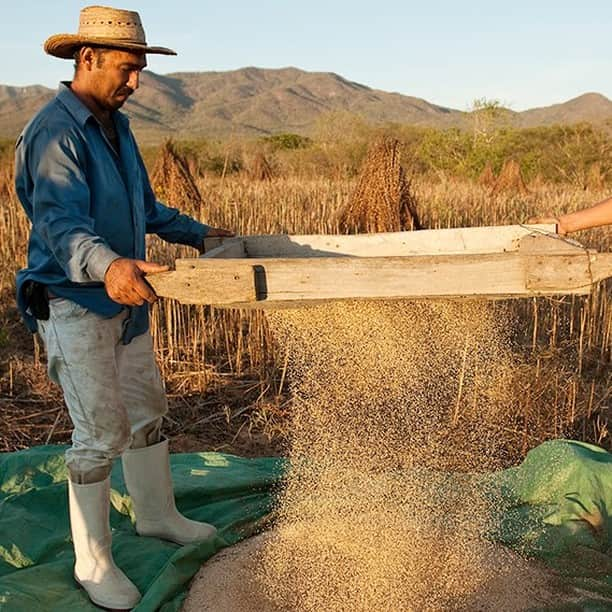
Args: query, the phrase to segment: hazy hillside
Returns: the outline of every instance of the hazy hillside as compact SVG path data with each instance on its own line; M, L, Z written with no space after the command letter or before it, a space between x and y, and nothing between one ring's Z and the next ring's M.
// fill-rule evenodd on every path
M587 93L562 104L556 104L551 106L531 109L518 114L518 120L517 125L521 127L532 127L540 125L559 124L573 124L584 121L594 123L600 123L612 117L612 101L599 93Z
M157 140L171 134L184 137L213 136L223 137L232 134L269 134L283 131L305 133L312 129L319 115L334 111L345 111L357 114L374 123L394 122L443 128L466 125L467 113L435 105L422 99L374 89L348 80L334 73L308 72L294 68L268 69L249 67L238 70L222 72L175 73L162 76L148 71L143 73L140 88L125 107L139 136L147 140ZM510 114L512 125L523 127L585 121L601 123L612 117L612 102L601 94L589 93L561 104ZM0 137L15 137L33 113L54 95L54 91L41 86L19 87L0 85Z
M5 85L0 85L0 137L8 137L12 138L17 136L22 127L26 124L36 111L54 96L54 91L50 89L37 85L25 87L13 87Z
M170 130L185 135L269 134L281 131L308 132L313 126L318 116L331 111L346 111L361 115L370 122L395 122L446 126L460 123L463 113L431 104L422 99L371 89L363 85L349 81L333 73L311 73L292 68L273 70L246 68L228 72L176 73L163 76L148 72L143 75L140 89L127 106L128 112L133 116L136 129Z

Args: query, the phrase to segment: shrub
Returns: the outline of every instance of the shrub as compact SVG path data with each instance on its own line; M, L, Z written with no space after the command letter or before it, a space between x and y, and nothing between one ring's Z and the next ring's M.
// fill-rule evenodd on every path
M306 148L312 145L312 140L307 137L292 133L282 133L262 138L263 141L271 144L274 150L292 150Z

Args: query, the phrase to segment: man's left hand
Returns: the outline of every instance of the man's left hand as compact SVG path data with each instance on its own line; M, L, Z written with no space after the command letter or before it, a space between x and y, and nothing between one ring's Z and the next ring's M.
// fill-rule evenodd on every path
M211 227L205 236L205 238L212 237L234 237L236 233L229 230L219 228L215 228Z
M205 250L204 246L206 238L215 237L234 237L236 233L229 230L218 228L211 227L205 236L203 241L199 248L200 254L204 254Z

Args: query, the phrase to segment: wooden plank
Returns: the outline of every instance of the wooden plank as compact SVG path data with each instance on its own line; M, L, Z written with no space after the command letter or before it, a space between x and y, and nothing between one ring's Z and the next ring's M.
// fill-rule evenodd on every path
M538 293L562 293L569 294L574 292L579 293L589 293L593 282L590 267L590 260L588 252L584 252L580 255L530 255L526 256L526 272L525 287Z
M208 244L216 244L215 248L206 251L200 258L211 259L241 258L245 257L244 244L242 238L228 238L230 239L217 238L205 239L212 242ZM176 270L183 269L191 269L191 259L178 259L174 261Z
M534 233L520 239L518 249L523 254L542 254L546 253L551 254L555 253L559 254L564 253L576 253L585 252L585 247L573 239L568 239L558 235Z
M256 298L253 265L243 266L238 269L234 265L222 266L227 261L231 262L237 260L200 260L214 263L206 268L197 268L188 261L201 261L197 260L183 260L183 266L174 271L165 272L147 275L146 279L159 297L170 297L186 304L216 304L220 298L229 303L240 302L254 302Z
M590 252L590 263L591 275L595 283L612 277L612 252L602 253Z
M553 224L541 224L537 225L517 225L486 227L457 228L388 233L345 235L279 235L243 236L247 258L258 258L281 257L285 258L304 257L304 258L349 256L354 257L377 257L505 252L518 250L521 239L532 234L542 235L547 233L554 234L557 227Z
M217 260L193 259L175 272L153 275L146 277L158 295L177 299L184 303L215 304L250 303L256 307L259 300L271 303L304 302L324 300L457 297L469 296L476 297L523 296L590 293L592 280L588 253L583 251L575 254L524 255L518 252L511 253L363 258L331 258L294 259L290 258ZM256 270L259 270L259 288L255 289Z

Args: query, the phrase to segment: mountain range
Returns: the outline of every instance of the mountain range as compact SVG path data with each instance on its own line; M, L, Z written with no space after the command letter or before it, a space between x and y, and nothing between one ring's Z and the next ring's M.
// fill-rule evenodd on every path
M308 72L296 68L268 69L249 67L236 70L219 72L190 72L161 75L146 70L141 76L140 87L123 108L130 117L134 131L141 140L155 142L172 135L179 138L224 137L231 135L268 135L281 132L310 133L320 115L339 111L357 114L371 124L397 123L440 128L467 127L470 123L470 113L434 104L420 98L374 89L328 72ZM518 112L506 110L505 122L515 127L530 127L585 122L612 125L612 101L599 93L587 93L564 103ZM23 87L0 85L0 137L14 138L33 114L56 94L54 90L38 85Z

